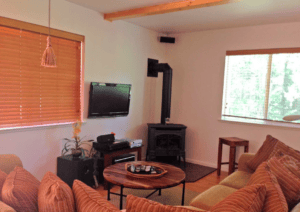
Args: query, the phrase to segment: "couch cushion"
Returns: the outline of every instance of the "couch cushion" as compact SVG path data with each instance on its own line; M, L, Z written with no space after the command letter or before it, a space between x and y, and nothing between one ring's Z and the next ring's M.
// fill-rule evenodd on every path
M76 206L77 212L121 212L116 207L104 198L95 190L78 180L74 180L72 189L75 197Z
M2 201L12 207L19 212L38 212L38 205L37 201L38 195L38 190L40 183L34 176L24 169L20 167L16 167L7 177L4 183L2 191Z
M246 186L252 174L247 172L241 171L237 171L233 173L220 182L219 184L222 185L230 187L237 189L238 189L242 188Z
M270 169L277 179L289 206L289 208L293 208L300 200L300 178L299 178L291 172L285 166L278 158L274 157L273 157L267 161L267 163L270 168Z
M43 178L40 185L38 192L38 202L39 212L75 212L75 203L73 193L70 187L58 177L54 174L51 172L47 172Z
M266 186L267 192L265 202L263 209L264 212L287 212L288 210L288 206L284 196L276 178L272 173L267 163L268 162L263 162L257 169L253 175L251 177L247 185L261 184L265 184Z
M238 162L238 171L242 171L250 173L252 173L255 171L248 166L248 161L252 160L255 156L255 154L253 153L244 153L239 157Z
M203 192L197 196L191 201L190 205L194 207L200 208L204 210L210 210L212 206L216 205L218 203L224 199L228 196L238 190L227 186L221 185L215 185L217 186L213 186L207 190Z
M2 200L2 195L1 194L2 188L7 176L7 174L1 170L0 171L0 200Z
M266 191L266 186L263 184L254 184L256 185L247 186L237 191L230 195L220 202L211 208L211 212L222 212L226 211L245 212L261 212L264 205L267 189Z
M127 195L126 202L126 212L199 212L199 210L198 209L194 210L189 208L172 206L168 205L164 205L154 201L139 197L138 197L131 195Z
M3 212L16 212L13 208L3 202L0 201L0 211Z
M8 174L12 171L13 171L16 166L23 167L22 161L21 161L19 157L13 154L0 154L0 169L4 172Z
M293 212L300 212L300 202L290 211Z
M211 208L210 212L224 212L228 211L243 212L261 212L264 202L266 194L266 186L262 184L257 184L255 185L248 186L237 191L233 193L223 200ZM182 207L175 206L177 207L167 205L163 205L159 203L143 198L137 197L130 195L127 196L126 212L192 212L202 211L204 210L195 209L194 207L180 206Z
M267 134L266 139L263 144L257 152L254 157L254 158L248 161L247 164L252 170L256 170L259 165L263 162L267 160L273 151L276 145L279 141L278 139L274 138L270 135L268 135Z

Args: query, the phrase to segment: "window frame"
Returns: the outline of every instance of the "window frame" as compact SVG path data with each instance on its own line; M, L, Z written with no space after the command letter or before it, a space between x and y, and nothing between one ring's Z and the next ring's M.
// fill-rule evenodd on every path
M79 104L80 110L80 121L83 122L84 97L84 79L85 57L85 36L56 29L51 28L51 29L50 33L51 37L55 37L79 42L81 43L81 56L80 61L81 59L80 76L80 106ZM48 35L49 31L49 28L44 26L39 25L26 22L8 18L0 16L0 26L16 29L18 30L22 30L45 35ZM62 122L58 123L53 123L37 125L21 126L10 127L4 128L6 127L0 127L0 131L7 130L22 129L40 127L57 126L62 125L71 124L74 122Z
M259 124L273 126L281 126L293 128L300 128L300 123L296 123L291 121L282 121L267 119L269 104L270 86L272 66L273 54L294 53L300 53L300 48L296 48L283 48L263 49L241 50L234 50L226 51L226 56L249 55L253 55L262 54L269 55L267 75L266 78L266 86L264 110L264 117L263 119L247 117L229 115L225 115L224 112L226 102L225 93L227 88L226 85L226 79L227 75L225 71L226 71L226 66L224 70L224 75L222 99L221 121L226 121L242 123L255 124ZM226 65L226 58L225 60L225 67Z

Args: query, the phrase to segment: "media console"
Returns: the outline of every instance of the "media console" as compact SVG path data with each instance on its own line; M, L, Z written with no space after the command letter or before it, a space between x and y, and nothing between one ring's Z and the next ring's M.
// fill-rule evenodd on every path
M137 160L140 161L141 161L141 154L142 146L138 146L140 147L132 147L134 148L129 147L121 149L113 150L103 150L99 149L97 150L101 155L102 158L103 156L103 163L104 169L109 166L113 164L113 159L118 156L134 152L137 152ZM104 179L104 189L106 190L108 189L108 185L106 181Z

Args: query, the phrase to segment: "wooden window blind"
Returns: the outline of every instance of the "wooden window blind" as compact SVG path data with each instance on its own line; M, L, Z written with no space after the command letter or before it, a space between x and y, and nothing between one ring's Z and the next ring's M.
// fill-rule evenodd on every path
M287 115L300 114L300 85L299 81L300 75L300 48L284 48L282 49L268 49L252 50L230 51L226 51L226 59L223 97L222 116L228 117L249 119L256 120L283 121L283 117Z
M35 32L0 26L0 75L1 79L0 88L0 129L35 126L39 126L73 122L77 120L82 120L82 79L81 48L82 42L56 37L52 37L52 45L54 49L57 60L57 68L46 68L41 66L41 61L42 55L46 47L46 41L47 35Z

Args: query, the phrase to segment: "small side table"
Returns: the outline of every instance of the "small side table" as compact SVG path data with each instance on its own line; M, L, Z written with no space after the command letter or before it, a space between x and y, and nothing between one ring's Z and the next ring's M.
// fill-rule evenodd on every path
M229 175L234 172L237 167L238 164L235 162L236 152L236 146L244 146L244 152L248 152L249 150L249 141L247 140L235 137L220 137L219 140L218 159L217 175L220 176L221 166L221 165L225 164L229 164L229 166L228 175ZM223 144L229 145L230 147L229 162L223 162L222 164L222 150Z

